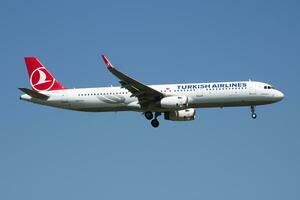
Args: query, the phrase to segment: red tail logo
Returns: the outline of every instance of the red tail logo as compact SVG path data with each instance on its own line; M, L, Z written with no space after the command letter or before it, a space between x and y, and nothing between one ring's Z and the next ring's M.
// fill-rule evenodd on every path
M30 81L31 86L34 91L40 91L59 90L64 89L59 82L55 80L55 79L50 73L39 61L39 60L33 57L26 57L25 60Z

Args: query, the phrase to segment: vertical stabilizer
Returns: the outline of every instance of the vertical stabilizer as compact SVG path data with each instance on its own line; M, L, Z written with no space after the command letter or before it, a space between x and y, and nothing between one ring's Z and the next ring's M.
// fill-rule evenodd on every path
M29 78L30 83L33 91L38 91L36 92L42 91L61 90L65 88L50 74L50 73L40 62L37 58L33 57L24 57L25 61Z

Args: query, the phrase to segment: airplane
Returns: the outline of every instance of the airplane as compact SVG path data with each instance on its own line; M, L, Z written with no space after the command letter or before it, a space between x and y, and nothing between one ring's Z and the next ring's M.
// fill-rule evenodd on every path
M147 120L151 120L151 125L155 128L159 126L158 116L164 113L164 119L174 121L190 121L195 119L197 108L250 106L251 115L254 120L257 116L255 110L256 106L274 103L280 101L284 98L284 94L269 84L255 81L235 81L223 82L171 84L153 85L146 85L132 78L115 68L105 56L101 55L107 69L115 76L119 79L120 87L103 87L72 89L68 89L62 86L41 63L36 57L25 57L25 63L27 68L31 89L25 88L18 88L26 94L20 95L21 100L43 105L65 109L78 111L93 112L132 111L141 112Z

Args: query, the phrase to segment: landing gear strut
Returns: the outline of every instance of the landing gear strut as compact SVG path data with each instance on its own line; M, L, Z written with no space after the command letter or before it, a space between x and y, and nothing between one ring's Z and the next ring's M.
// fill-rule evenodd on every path
M257 114L255 112L255 106L251 106L250 109L251 107L251 112L252 114L251 115L253 119L256 119L257 118Z
M151 125L155 128L157 128L159 125L159 121L157 119L158 116L162 114L160 112L156 112L155 115L154 119L151 121Z

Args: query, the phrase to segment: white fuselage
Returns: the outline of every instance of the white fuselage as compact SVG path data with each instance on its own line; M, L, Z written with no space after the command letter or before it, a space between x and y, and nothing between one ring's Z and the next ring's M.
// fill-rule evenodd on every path
M188 97L188 108L218 107L241 106L253 106L273 103L281 100L284 96L282 92L273 88L269 84L253 81L239 81L237 82L223 82L179 84L149 85L148 86L164 94L164 96L175 96L182 95ZM127 89L119 87L100 87L96 88L69 89L40 92L49 96L51 96L46 100L42 100L33 98L26 94L22 95L20 99L36 103L56 107L73 110L95 112L118 111L137 111L144 112L148 110L159 112L162 112L170 110L161 107L141 108L136 97L133 96Z

